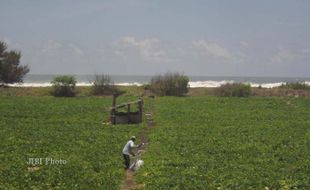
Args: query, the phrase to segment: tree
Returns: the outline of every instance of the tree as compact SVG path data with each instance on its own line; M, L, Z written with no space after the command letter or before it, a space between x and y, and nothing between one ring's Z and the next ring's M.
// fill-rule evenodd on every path
M26 65L18 65L20 64L21 52L15 50L9 51L7 51L7 44L4 42L0 41L0 84L9 84L17 82L23 82L23 78L29 71L29 67Z

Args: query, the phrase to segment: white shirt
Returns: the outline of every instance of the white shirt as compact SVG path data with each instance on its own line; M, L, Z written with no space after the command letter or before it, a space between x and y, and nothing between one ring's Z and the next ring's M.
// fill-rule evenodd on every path
M136 147L136 146L132 140L129 140L124 147L122 152L124 153L122 154L129 155L130 155L131 152L131 148Z

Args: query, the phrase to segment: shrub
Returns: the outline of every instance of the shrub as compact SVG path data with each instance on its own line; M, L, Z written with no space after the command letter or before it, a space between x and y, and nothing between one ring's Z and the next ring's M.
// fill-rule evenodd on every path
M151 88L150 84L143 84L142 86L144 90L150 90Z
M110 95L114 93L118 92L118 90L113 83L113 82L110 76L108 75L96 75L93 84L91 93L94 95Z
M95 80L92 87L92 94L95 95L110 95L114 93L119 91L114 85L114 83L109 75L96 75L95 78Z
M53 81L51 82L53 86L53 89L52 93L54 96L61 97L71 97L75 96L75 92L74 89L76 84L76 80L74 76L64 75L60 75L62 76L58 76L54 77Z
M281 88L291 89L298 90L310 90L310 86L308 84L301 82L298 82L294 83L289 83L283 84L280 86L278 87Z
M182 74L176 73L167 73L164 75L159 75L155 76L151 79L150 86L149 86L152 92L158 95L163 96L167 95L168 96L181 96L187 93L188 91L188 86L189 78L186 76Z
M231 97L249 97L251 94L251 86L249 84L235 83L229 84L231 83L226 83L228 84L221 85L216 91L216 95L220 96Z

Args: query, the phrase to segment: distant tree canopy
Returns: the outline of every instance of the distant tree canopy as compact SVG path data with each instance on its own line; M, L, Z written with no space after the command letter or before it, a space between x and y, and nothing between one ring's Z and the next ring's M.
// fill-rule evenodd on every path
M13 83L18 82L23 82L23 78L29 71L29 69L27 65L18 65L20 64L21 52L13 50L14 51L7 51L7 44L4 42L0 41L0 85Z

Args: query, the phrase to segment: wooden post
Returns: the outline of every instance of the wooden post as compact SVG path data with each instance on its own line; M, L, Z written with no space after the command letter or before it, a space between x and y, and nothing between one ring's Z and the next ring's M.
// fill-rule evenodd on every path
M128 124L131 123L130 120L130 104L127 104L127 112L128 120Z
M113 125L116 124L116 118L115 113L115 109L113 106L111 109L110 116L110 120Z
M141 123L142 121L142 105L143 103L141 98L139 98L139 103L138 101L139 109L139 117Z
M116 103L116 99L118 95L117 94L113 94L112 106L110 116L112 124L116 124L116 114L115 116L116 112L116 107L115 109Z
M112 107L115 107L116 103L116 100L117 94L113 94Z

